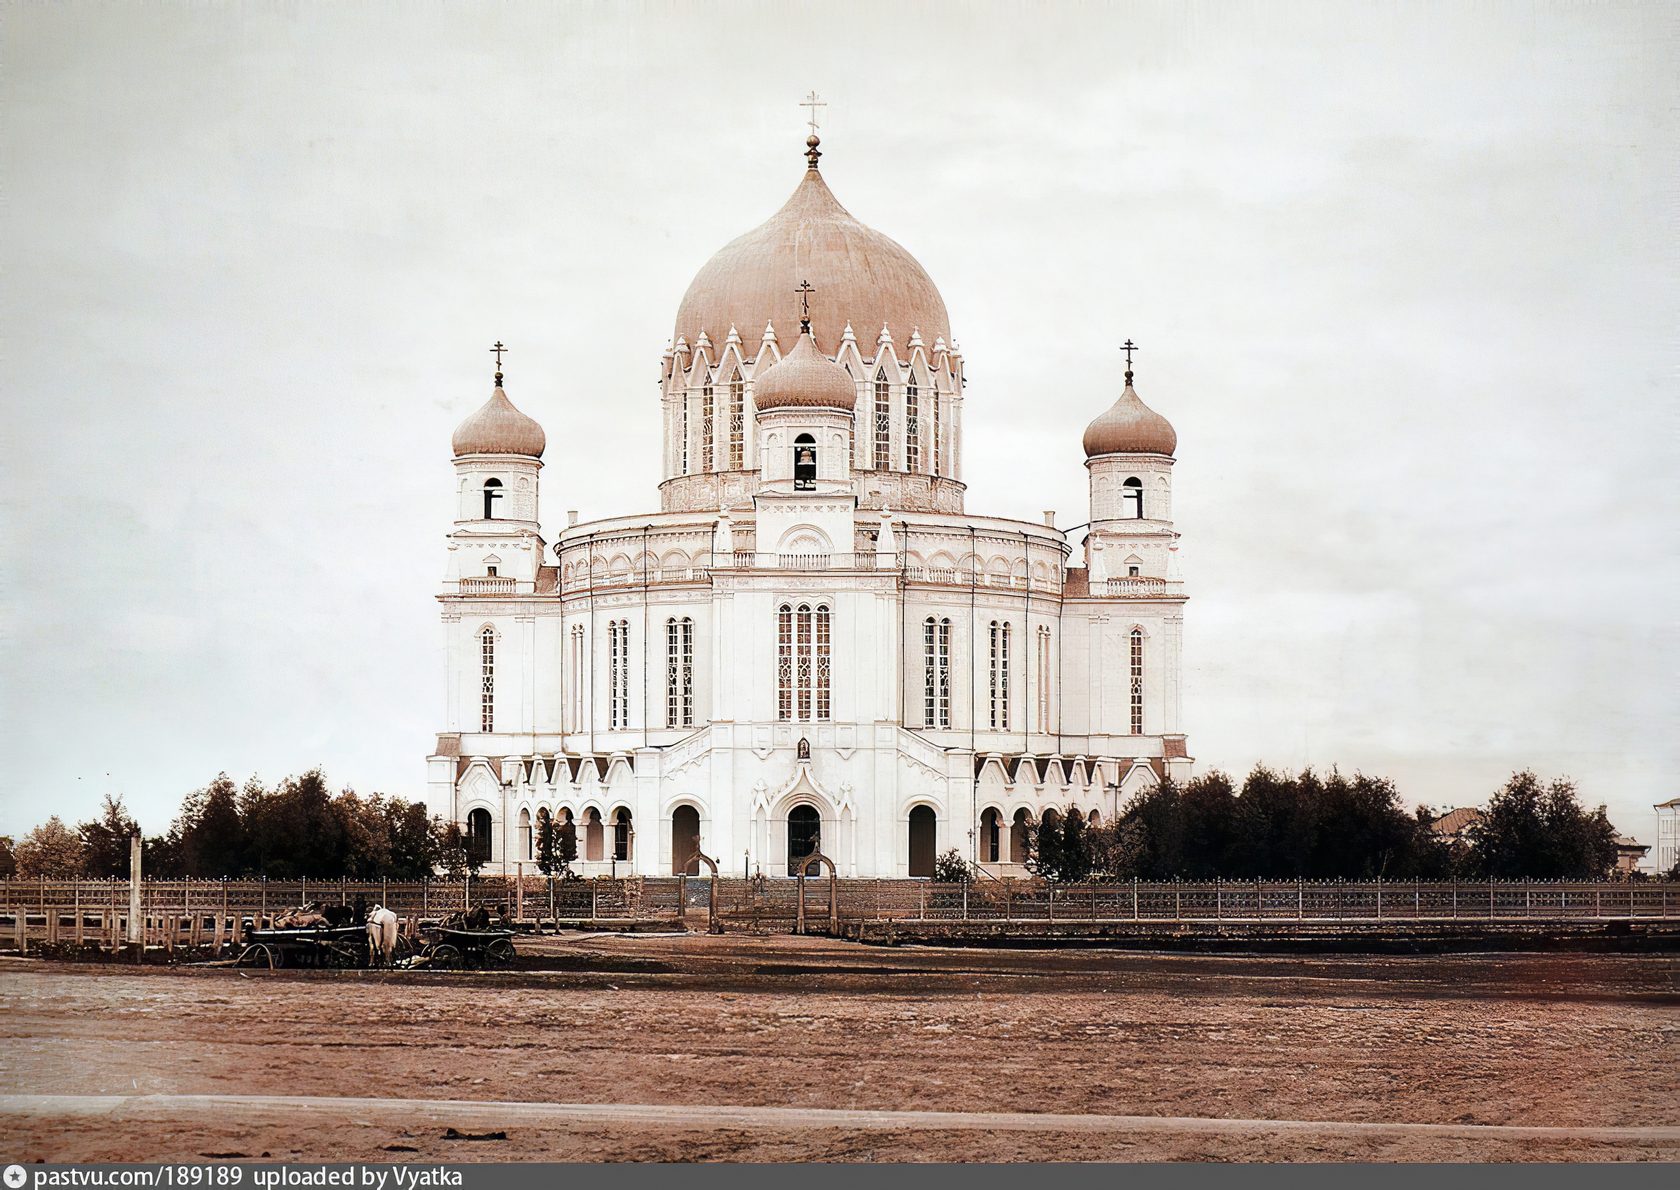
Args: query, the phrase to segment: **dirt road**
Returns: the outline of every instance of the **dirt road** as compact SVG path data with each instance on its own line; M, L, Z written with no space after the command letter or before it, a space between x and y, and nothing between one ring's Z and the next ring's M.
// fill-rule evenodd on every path
M123 1101L128 1111L10 1110L11 1159L181 1159L232 1153L281 1159L1255 1159L1680 1159L1680 960L1602 955L1299 958L1160 956L1094 951L879 950L796 938L573 936L541 943L563 970L506 975L304 974L0 965L0 1089L14 1096L308 1096L356 1100L289 1111L268 1103L246 1111ZM914 1113L875 1119L732 1111L735 1107ZM373 1100L472 1101L422 1110L372 1107ZM650 1105L595 1114L514 1105ZM1064 1122L1005 1123L1021 1113L1081 1117ZM446 1139L449 1127L467 1135L506 1132L506 1140ZM1502 1127L1572 1130L1523 1135Z

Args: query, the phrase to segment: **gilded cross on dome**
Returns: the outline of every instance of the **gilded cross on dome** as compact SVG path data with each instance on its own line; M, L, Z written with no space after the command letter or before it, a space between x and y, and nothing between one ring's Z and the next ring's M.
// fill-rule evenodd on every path
M809 297L815 291L808 280L803 280L796 290L800 298L802 313L801 325L802 333L810 333L809 304Z
M817 108L826 107L826 102L820 100L814 89L799 105L809 109L808 123L813 136L817 133L819 125L817 114Z
M1125 375L1126 381L1129 385L1133 380L1132 358L1132 354L1137 348L1133 341L1128 338L1122 348L1126 354L1126 370Z
M497 383L500 384L502 380L502 355L507 349L499 339L489 350L493 352L496 356L496 367L495 378Z

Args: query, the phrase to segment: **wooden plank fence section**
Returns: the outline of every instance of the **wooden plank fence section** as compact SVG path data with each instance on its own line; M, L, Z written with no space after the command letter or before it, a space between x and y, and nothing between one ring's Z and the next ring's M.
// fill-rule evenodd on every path
M1680 917L1680 886L1670 882L1113 882L1058 886L1023 880L946 884L906 879L841 879L836 886L840 922L894 921L1259 923L1268 922L1491 922L1670 921ZM661 877L577 880L486 877L418 882L293 880L144 880L139 937L143 945L220 950L240 937L248 923L264 924L283 909L313 900L339 904L384 904L405 920L432 921L475 904L501 904L522 924L572 922L683 922L696 908L703 923L712 887L708 878ZM128 927L129 885L124 881L15 879L0 881L0 941L19 951L35 944L120 947ZM734 878L716 880L718 917L736 928L787 929L800 918L795 880ZM804 886L806 920L827 923L830 884L814 878Z

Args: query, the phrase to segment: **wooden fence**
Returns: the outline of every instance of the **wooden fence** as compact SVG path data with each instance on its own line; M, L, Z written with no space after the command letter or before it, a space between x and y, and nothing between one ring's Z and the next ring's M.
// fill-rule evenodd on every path
M1059 886L1030 881L986 881L965 885L912 880L810 879L804 884L805 918L814 924L830 919L830 895L837 897L838 922L924 920L1055 923L1060 922L1493 922L1666 921L1680 918L1680 886L1669 882L1247 882L1099 883ZM552 922L704 922L712 889L708 877L644 877L569 880L490 878L420 882L143 880L134 937L151 944L220 947L252 923L262 924L283 909L308 902L384 904L405 919L433 921L473 904L500 903L521 924ZM117 945L129 936L130 890L127 881L0 879L0 947L21 949L39 941ZM787 930L799 919L799 886L794 880L724 878L716 880L718 918L732 928Z

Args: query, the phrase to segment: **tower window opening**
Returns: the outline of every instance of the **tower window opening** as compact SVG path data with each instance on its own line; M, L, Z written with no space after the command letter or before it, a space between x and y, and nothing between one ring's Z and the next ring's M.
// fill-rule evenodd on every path
M1135 564L1128 565L1128 577L1140 577L1141 572L1139 566Z
M1144 637L1141 628L1132 628L1130 635L1130 732L1134 735L1141 735L1143 731L1143 715L1144 695L1143 691Z
M815 440L810 434L802 433L795 438L793 445L794 491L815 491L817 473L817 448Z
M714 469L715 431L716 412L713 386L707 384L702 391L701 434L701 472L710 474Z
M913 373L907 381L905 392L905 424L906 470L910 472L919 472L921 468L921 453L919 403L919 392Z
M570 686L568 704L571 731L581 730L583 725L584 643L584 628L580 625L574 625L570 635L571 651L570 662L567 678Z
M778 608L777 693L778 719L784 721L828 721L831 715L831 639L830 610L825 604L784 604Z
M1048 734L1050 730L1050 698L1052 673L1051 630L1046 626L1041 626L1038 630L1038 652L1037 667L1038 693L1037 698L1038 720L1038 730L1042 733Z
M1144 519L1144 496L1142 482L1136 477L1129 477L1123 482L1122 499L1123 516L1128 519Z
M943 458L941 436L941 403L937 384L930 384L929 401L931 417L930 454L929 473L937 476L940 472Z
M874 385L874 414L875 422L874 445L874 465L876 470L889 470L893 467L891 400L891 389L885 372L883 368L877 372Z
M499 479L492 477L485 480L483 487L483 519L495 519L495 514L494 510L495 502L503 498L502 484Z
M679 452L679 473L685 475L689 473L690 458L688 393L684 392L680 397L678 402L679 418L678 430Z
M737 372L731 380L729 393L728 464L730 470L741 470L744 464L745 410L744 383Z
M494 732L495 678L495 633L493 628L486 626L481 630L481 731L487 733Z

